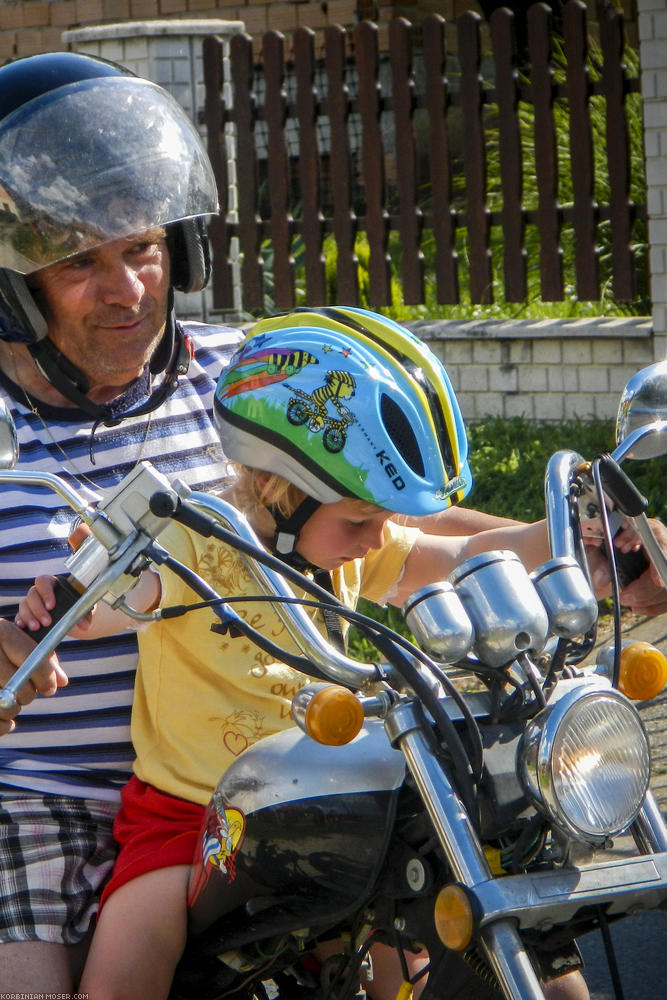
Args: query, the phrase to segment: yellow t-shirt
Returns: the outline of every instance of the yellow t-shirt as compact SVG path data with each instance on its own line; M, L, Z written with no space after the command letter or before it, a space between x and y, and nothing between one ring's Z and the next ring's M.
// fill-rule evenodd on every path
M176 796L206 805L225 768L246 748L267 735L291 727L290 705L293 694L311 679L274 659L244 637L231 637L210 631L210 625L220 620L207 608L154 624L138 635L140 659L132 715L132 738L136 753L135 773L142 780ZM354 607L359 596L380 602L398 580L418 532L387 521L384 547L370 552L364 559L350 561L332 574L335 593L348 607ZM259 590L236 551L214 539L206 539L174 523L159 538L173 556L203 577L223 598L258 594ZM269 603L233 603L234 611L274 642L295 653L295 645ZM178 576L166 569L162 571L162 607L197 602L197 596ZM323 633L324 625L316 609L308 609Z

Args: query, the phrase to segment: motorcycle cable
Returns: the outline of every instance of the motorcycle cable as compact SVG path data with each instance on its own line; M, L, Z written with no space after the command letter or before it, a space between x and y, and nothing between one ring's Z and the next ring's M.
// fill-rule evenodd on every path
M379 634L385 635L391 642L401 646L425 665L442 685L460 710L471 733L473 746L469 754L472 773L476 784L481 780L483 763L483 746L477 722L465 700L448 676L424 652L394 630L353 609L331 605L330 609L364 632L367 638L374 642ZM223 601L218 597L189 605L176 605L162 609L161 618L176 618L190 611L223 604L233 604L238 602L294 604L321 610L323 605L320 601L303 598L272 595L246 595L242 597L228 597ZM277 658L302 672L311 672L310 661L290 653L273 643L244 622L239 622L243 627L243 634ZM219 627L213 625L214 631L222 631ZM232 627L238 623L235 618Z
M390 923L391 936L395 952L398 957L404 984L407 983L412 990L417 983L431 972L431 963L430 958L426 965L420 969L411 977L410 974L401 941L400 932L397 930L394 907L394 917Z
M321 975L326 971L327 975L323 984L323 1000L337 997L346 1000L353 997L357 994L361 977L361 972L364 960L375 943L383 943L381 935L376 931L372 931L353 953L350 949L349 961L343 966L338 960L338 968L334 968L334 962L345 956L341 955L331 956L324 964ZM331 963L332 973L326 968L327 962Z
M331 680L306 657L288 653L263 636L226 607L229 602L220 596L193 571L164 551L161 563L181 579L197 594L205 600L189 606L179 605L163 609L158 613L161 620L179 617L191 610L208 607L220 618L220 625L212 625L210 630L224 634L231 633L232 637L242 635L248 638L264 651L280 660L296 670L323 681ZM266 597L268 601L282 601L280 597Z
M594 590L589 570L580 519L575 501L571 491L570 500L570 521L573 539L574 555L587 580L591 590ZM562 666L575 665L581 662L589 655L595 644L597 633L597 619L580 642L573 639L565 640L565 658Z
M367 632L368 637L381 649L382 634L388 639L393 655L386 658L428 707L440 734L440 739L446 743L453 759L452 763L460 780L465 775L464 786L470 785L470 776L478 784L482 771L482 753L481 736L475 720L460 694L447 679L448 689L454 692L453 698L471 724L474 735L472 741L474 749L472 753L467 752L452 721L418 671L407 660L402 670L394 661L398 652L396 646L400 644L428 666L435 666L423 652L392 630L351 609L331 605L332 610ZM198 595L209 598L192 606L178 605L163 609L160 614L161 618L173 618L203 607L210 607L221 619L221 626L211 625L213 631L227 632L230 627L252 641L265 652L296 670L318 679L331 682L330 678L316 668L309 659L288 652L264 636L240 618L224 611L224 605L249 600L277 603L292 603L321 609L321 602L270 595L223 599L213 591L192 571L165 553L161 561L188 584ZM465 794L459 789L469 807L474 803L474 787Z
M533 665L526 653L521 653L517 658L517 662L520 666L529 686L533 693L538 709L546 708L546 697L542 686L537 676Z
M543 687L545 691L549 691L556 682L557 675L562 671L565 665L567 655L570 641L563 637L559 637L546 674Z
M328 592L276 557L220 525L213 519L170 491L157 491L150 499L150 511L159 517L170 517L206 537L215 537L232 548L271 568L307 591L324 603L333 605L341 616L345 616L348 609ZM459 791L472 818L477 815L475 788L472 780L469 756L454 724L440 704L432 689L396 642L388 639L379 631L374 640L379 650L413 689L420 700L428 706L434 722L449 750ZM193 573L193 582L206 588L204 594L194 586L194 592L211 599L220 597ZM173 567L179 574L185 571L190 575L190 571L173 560L177 567ZM306 661L309 669L297 668L313 677L311 661ZM384 679L381 668L377 665L378 680ZM411 646L413 655L420 652L417 647ZM173 559L165 553L169 563Z
M516 840L509 850L510 856L510 869L512 874L520 874L526 871L529 864L541 851L546 841L547 825L543 816L538 813L527 821ZM502 862L502 850L501 852L501 864Z
M610 931L607 915L603 907L597 908L599 926L609 969L610 976L614 991L615 1000L624 1000L624 994L613 941Z
M617 689L619 684L622 631L620 595L616 558L602 480L602 472L601 467L603 459L609 456L599 456L590 464L597 497L599 514L602 528L604 545L608 563L612 595L614 647L612 681L612 688Z

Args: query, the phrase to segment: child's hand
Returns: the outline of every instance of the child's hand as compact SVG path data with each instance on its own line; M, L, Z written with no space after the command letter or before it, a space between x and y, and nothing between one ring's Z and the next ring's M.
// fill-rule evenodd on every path
M19 603L19 609L15 619L16 626L28 631L35 631L41 627L49 627L53 623L51 613L56 603L55 591L56 583L56 578L52 576L42 576L37 578L27 594ZM83 637L89 628L91 616L89 612L77 625L73 627L69 634L79 637Z

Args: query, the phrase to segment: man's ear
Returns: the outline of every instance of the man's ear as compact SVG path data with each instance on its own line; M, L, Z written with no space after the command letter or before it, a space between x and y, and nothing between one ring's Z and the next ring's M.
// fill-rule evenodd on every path
M47 334L47 322L25 277L17 272L7 269L0 269L0 336L6 340L31 344L45 338Z
M183 292L201 291L207 284L211 271L209 242L204 222L201 218L183 220L168 227L168 242L171 258L171 280L174 287Z

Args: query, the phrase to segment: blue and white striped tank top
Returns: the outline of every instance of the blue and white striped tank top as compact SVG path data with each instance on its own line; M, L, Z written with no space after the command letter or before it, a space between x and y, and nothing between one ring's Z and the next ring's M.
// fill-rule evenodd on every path
M90 460L91 419L77 409L40 406L41 418L31 410L21 391L0 372L0 391L14 417L21 451L19 468L59 474L94 502L100 495L91 483L103 489L114 485L141 460L147 460L168 477L180 477L195 489L217 489L229 478L229 469L212 420L212 400L218 376L241 338L238 330L190 323L183 325L192 338L196 351L187 376L170 399L151 415L124 420L118 427L96 427L93 450L94 464ZM84 641L65 640L57 651L70 683L51 698L39 697L18 716L16 731L0 739L0 786L113 800L130 775L133 755L130 739L130 713L137 657L136 635L129 631L109 638ZM0 616L13 619L18 602L39 575L62 573L64 560L70 553L67 541L75 516L58 496L44 489L20 490L0 485Z

